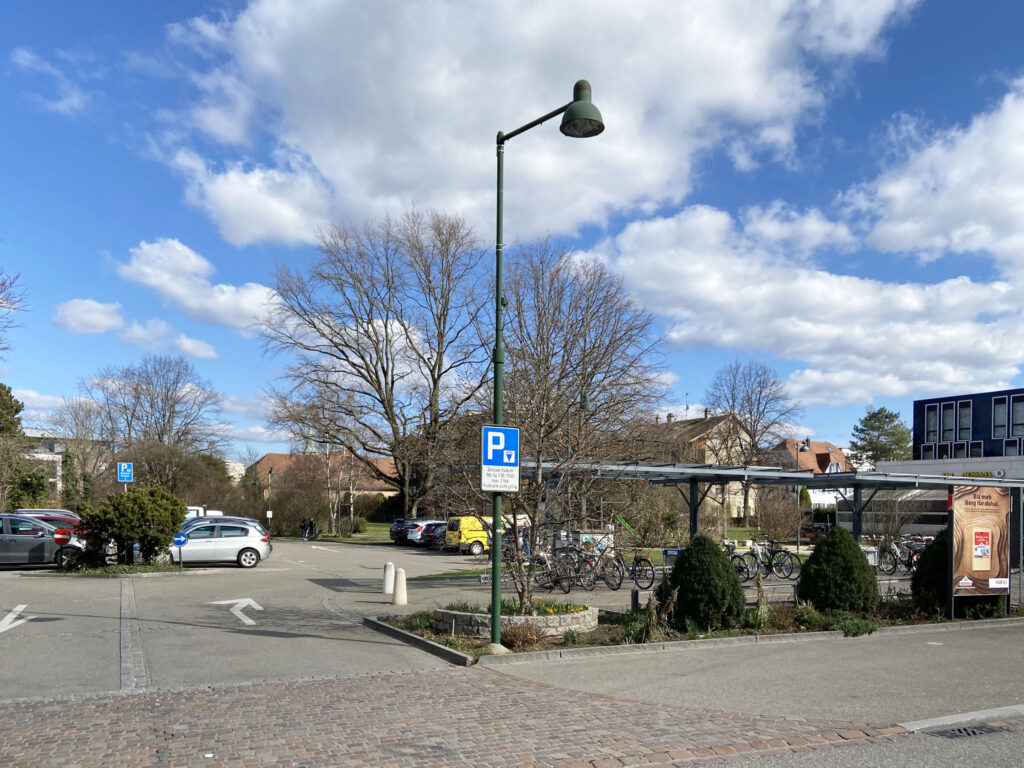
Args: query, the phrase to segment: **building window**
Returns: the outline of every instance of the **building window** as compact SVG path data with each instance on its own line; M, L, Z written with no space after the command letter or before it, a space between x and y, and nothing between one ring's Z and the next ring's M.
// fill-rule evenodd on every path
M1012 439L1004 440L1004 449L1003 456L1015 456L1019 455L1019 441Z
M1011 429L1010 436L1013 437L1024 435L1024 396L1020 395L1012 396L1011 403Z
M957 440L968 441L971 439L972 415L972 405L971 401L961 401L958 405L958 417Z
M946 459L950 458L950 447L948 443L940 443L937 448L937 459Z
M941 440L944 442L951 442L955 439L954 424L955 407L954 403L942 403L942 435Z
M929 443L934 443L938 441L938 406L934 404L926 406L926 433L924 442Z
M980 441L975 441L970 443L970 458L979 458L983 457L983 443Z
M934 459L935 453L935 446L930 444L928 445L921 445L921 454L920 456L921 460L927 460Z
M966 443L959 442L954 444L953 455L954 458L967 458L967 447Z
M992 434L993 438L1005 438L1007 435L1007 398L1005 397L998 397L993 399L993 425Z

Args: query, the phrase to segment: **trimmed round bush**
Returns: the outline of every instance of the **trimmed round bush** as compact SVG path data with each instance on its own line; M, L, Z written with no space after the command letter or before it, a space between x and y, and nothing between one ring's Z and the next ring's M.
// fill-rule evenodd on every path
M670 587L678 589L676 606L672 619L673 626L678 629L686 629L687 619L703 629L738 626L742 621L746 609L742 587L737 573L720 547L709 538L699 534L677 559L670 578Z
M874 570L852 535L843 528L835 527L816 547L813 553L803 565L797 593L800 600L809 602L820 612L840 610L861 613L875 608L878 602L878 588Z

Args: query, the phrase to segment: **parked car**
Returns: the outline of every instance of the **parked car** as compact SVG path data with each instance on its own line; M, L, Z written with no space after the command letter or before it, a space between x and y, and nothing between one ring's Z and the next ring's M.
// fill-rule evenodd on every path
M75 513L68 510L44 509L18 509L13 513L20 516L35 518L49 523L57 528L66 528L81 534L79 527L81 523L80 517Z
M445 548L455 550L460 553L468 552L473 555L479 555L490 549L491 528L489 521L475 516L466 515L450 518L447 523Z
M398 531L407 520L404 518L396 518L392 523L388 533L391 540L397 543L398 539Z
M186 519L219 516L224 516L223 511L214 510L210 510L200 506L186 506Z
M12 514L1 514L0 519L0 565L42 564L53 563L63 568L71 564L85 548L85 541L67 528L60 528L35 517ZM58 544L54 539L54 535L60 529L71 536L67 544Z
M421 544L426 547L437 548L443 548L445 541L445 536L448 524L444 521L429 524L421 535Z
M252 568L271 555L272 547L269 534L260 526L238 521L224 522L224 517L216 520L208 520L187 530L188 541L182 546L169 545L170 562L184 564L234 562L244 568Z
M257 519L232 516L220 516L215 521L204 518L188 518L179 526L179 531L185 532L199 525L206 524L210 524L214 522L226 524L227 523L239 523L250 524L254 526L262 533L270 533Z
M442 521L432 519L418 518L410 521L406 529L406 541L410 544L420 546L424 544L422 537L428 526L438 523L446 524Z
M410 529L426 519L422 518L405 518L397 528L394 539L396 543L401 544L409 543L408 538Z

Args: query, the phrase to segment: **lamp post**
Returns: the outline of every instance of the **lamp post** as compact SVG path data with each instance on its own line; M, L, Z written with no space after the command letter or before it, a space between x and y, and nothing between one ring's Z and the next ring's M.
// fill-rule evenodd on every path
M495 345L493 353L494 379L493 424L503 426L503 376L504 356L503 333L503 309L504 305L502 273L503 267L503 160L505 142L559 115L563 115L559 130L568 137L586 138L598 135L605 129L600 112L591 102L591 85L585 80L580 80L574 85L572 101L509 133L498 132L496 142L497 164L496 270ZM492 558L491 643L500 645L502 493L494 491L492 498L491 554Z
M273 466L268 469L268 490L267 499L268 521L268 527L270 527L269 524L270 519L269 515L272 509L272 488Z

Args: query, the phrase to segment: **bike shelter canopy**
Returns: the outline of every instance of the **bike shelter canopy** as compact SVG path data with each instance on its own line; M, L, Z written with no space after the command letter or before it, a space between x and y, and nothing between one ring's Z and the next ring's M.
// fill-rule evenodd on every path
M543 475L587 474L595 478L618 480L640 480L659 485L674 486L687 501L689 508L689 528L691 537L696 536L700 504L711 486L739 482L749 482L755 485L801 486L810 489L835 491L841 494L851 505L853 513L853 535L857 541L861 541L864 510L879 490L894 490L925 489L951 492L955 486L1024 488L1024 479L871 472L816 473L783 469L776 467L630 462L567 462L552 460L539 462ZM537 470L538 462L524 458L521 463L522 470Z

